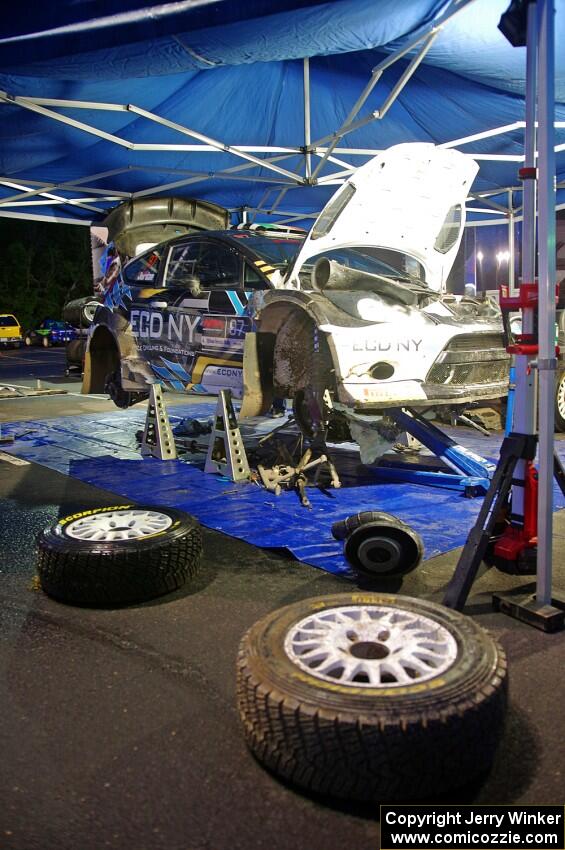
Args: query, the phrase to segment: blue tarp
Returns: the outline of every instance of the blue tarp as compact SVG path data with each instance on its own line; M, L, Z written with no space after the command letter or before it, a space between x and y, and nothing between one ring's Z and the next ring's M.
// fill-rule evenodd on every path
M338 129L369 79L372 68L444 10L446 0L336 0L322 4L304 0L250 0L245 4L237 2L150 4L141 0L109 0L95 4L64 0L30 12L25 6L13 6L2 22L0 42L0 88L11 95L136 105L229 144L296 147L304 143L302 58L310 57L312 140ZM509 0L476 0L448 22L403 92L382 121L375 121L341 139L340 148L384 148L403 141L443 142L524 119L525 48L512 48L496 27ZM3 103L0 126L0 174L15 185L32 186L28 181L49 181L55 184L121 168L128 171L87 182L95 187L133 192L191 177L182 171L213 172L243 164L232 154L182 151L136 152L10 103ZM174 130L151 123L126 110L110 111L56 107L61 114L138 143L198 143ZM258 205L266 184L212 176L173 190L177 194L205 198L232 208ZM516 185L517 162L481 161L476 190ZM307 213L319 209L336 187L289 190L281 208ZM466 153L522 154L522 131L516 130L494 138L462 146ZM40 206L1 207L0 211L101 219L104 214L71 206L49 206L49 198ZM381 105L406 66L407 58L386 71L360 114L364 116ZM565 122L565 50L556 50L556 118ZM556 45L565 43L565 3L556 2ZM303 156L293 156L278 163L291 171L304 168ZM565 180L565 152L558 152L558 180ZM55 191L63 198L80 197L79 189ZM254 167L244 172L245 177L273 175ZM15 186L2 186L0 198L16 194ZM342 154L342 158L358 166L365 158ZM105 210L116 202L98 201L90 204ZM565 142L565 129L557 130L557 143ZM329 164L322 175L340 168Z
M3 431L17 438L3 450L140 503L176 506L196 516L204 525L264 548L286 549L298 559L332 573L352 576L340 543L333 539L330 528L333 523L359 511L380 510L397 516L412 526L423 537L426 559L462 545L476 519L483 499L467 499L462 493L436 486L394 483L379 479L378 471L361 466L357 452L334 446L331 451L342 481L341 490L307 488L312 510L301 507L296 492L283 492L279 497L251 483L235 484L219 475L203 473L204 455L185 455L186 460L160 461L153 458L142 459L134 435L145 423L145 410L132 409L125 411L4 424ZM498 455L500 440L496 435L488 438L466 429L458 429L450 434L473 452L495 459ZM176 405L170 419L175 426L179 416L208 417L215 411L215 404ZM273 423L268 419L241 426L246 443L259 430L269 431ZM557 509L565 508L565 500L555 484L554 504ZM559 440L555 445L562 460L565 456L565 443Z

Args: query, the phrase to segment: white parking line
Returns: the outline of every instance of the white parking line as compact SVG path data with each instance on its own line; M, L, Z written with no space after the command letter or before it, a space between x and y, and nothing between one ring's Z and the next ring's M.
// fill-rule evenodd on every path
M19 466L30 465L30 463L18 457L0 451L0 461L5 461L13 465Z

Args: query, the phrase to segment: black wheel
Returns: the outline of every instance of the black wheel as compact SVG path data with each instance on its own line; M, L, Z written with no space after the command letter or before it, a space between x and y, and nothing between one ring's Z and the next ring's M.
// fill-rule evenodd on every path
M300 430L307 439L312 439L320 430L325 431L327 440L334 443L351 441L352 437L347 420L343 414L335 411L331 406L332 393L329 389L317 394L308 388L295 392L293 399L293 415Z
M115 405L120 408L124 409L148 398L149 393L127 391L123 388L121 380L121 370L119 365L106 379L104 388Z
M65 517L43 531L38 538L38 571L42 589L50 596L63 602L94 607L120 605L144 601L178 589L197 572L202 550L201 528L194 518L176 509L135 505L131 504L87 510Z
M565 432L565 371L559 371L556 376L555 405L555 409L554 413L555 417L555 429L560 432Z
M395 578L407 574L417 568L421 561L424 553L424 546L420 535L407 524L395 516L380 512L369 511L356 514L336 523L332 527L332 535L337 539L345 539L344 554L358 575L366 584L388 578Z
M506 663L503 651L472 619L432 602L382 594L350 593L301 601L267 615L247 632L240 645L237 672L237 700L245 737L253 753L267 768L304 789L343 798L362 800L407 800L434 795L466 783L484 773L491 764L501 734L506 706Z
M42 339L42 343L43 347L47 348L50 347L51 343L51 341L49 337L47 336L43 336Z
M27 346L31 346L32 344L32 340L30 336L28 334L25 338L25 345Z
M276 381L275 394L280 397L289 397L293 399L293 415L303 435L309 439L324 432L328 439L337 442L351 439L346 419L332 409L332 400L335 394L335 371L326 335L320 331L310 317L303 312L293 312L279 330L276 338L273 358L275 363L285 364L284 370L275 370Z

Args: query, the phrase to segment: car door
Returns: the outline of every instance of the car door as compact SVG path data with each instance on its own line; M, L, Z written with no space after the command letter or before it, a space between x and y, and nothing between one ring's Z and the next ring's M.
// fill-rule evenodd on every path
M191 354L190 361L184 364L185 389L197 393L216 394L221 389L230 389L236 397L241 397L243 390L243 351L245 334L252 327L252 321L247 312L247 303L254 285L244 286L243 279L244 259L242 253L226 240L202 237L191 241L190 251L183 250L180 245L171 250L167 265L166 282L168 289L176 289L180 283L182 291L175 302L175 309L179 311L178 321L182 324L184 341Z
M195 361L192 376L192 391L217 394L220 389L230 389L235 397L241 397L243 392L243 352L245 335L252 326L252 319L248 314L247 305L251 290L246 288L243 283L244 260L240 251L228 242L203 238L200 242L198 257L195 269L200 288L200 296L206 303L201 308L201 322L195 342Z
M128 263L124 268L120 277L105 294L105 306L126 316L140 356L149 364L152 373L157 374L154 367L160 365L160 359L167 341L168 312L168 299L166 291L162 285L164 261L168 251L167 245L158 245Z
M155 377L177 391L216 394L220 389L229 388L236 397L241 397L243 388L243 350L245 334L253 324L247 313L247 301L253 289L267 285L262 281L249 280L249 285L243 285L244 260L241 252L225 240L190 236L185 240L171 244L161 260L161 273L150 280L139 281L141 276L148 275L143 262L135 273L135 285L132 289L131 327L140 351L149 364ZM129 263L127 270L132 277Z
M201 323L202 314L207 311L209 293L201 291L195 272L200 249L199 239L189 238L170 245L163 260L163 271L157 283L161 283L150 294L144 308L142 304L147 294L141 290L139 302L140 307L138 332L150 337L150 342L142 344L153 373L158 380L176 391L190 391L195 360L200 347Z

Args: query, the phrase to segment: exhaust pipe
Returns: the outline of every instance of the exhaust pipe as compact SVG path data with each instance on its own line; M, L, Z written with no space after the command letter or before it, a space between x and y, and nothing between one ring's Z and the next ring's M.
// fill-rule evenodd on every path
M321 257L315 264L311 273L311 284L313 289L320 291L350 291L357 290L374 292L407 306L414 306L417 302L417 293L409 289L399 282L377 274L351 268L326 257Z

